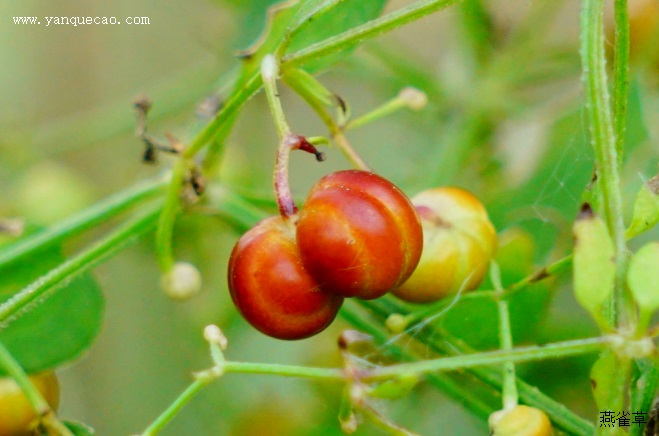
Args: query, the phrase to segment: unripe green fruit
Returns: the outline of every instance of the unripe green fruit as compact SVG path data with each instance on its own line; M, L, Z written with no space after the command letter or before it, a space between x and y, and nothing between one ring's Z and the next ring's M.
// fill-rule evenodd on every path
M549 436L553 435L553 431L550 420L543 411L535 408L523 405L519 405L509 410L501 410L490 415L489 422L493 436Z
M487 272L497 244L496 232L488 217L486 210L476 197L463 189L452 187L442 187L424 191L411 198L421 220L423 231L423 252L417 268L409 279L399 287L393 291L395 295L404 300L415 303L426 303L435 301L449 295L474 289L478 286Z
M21 389L11 377L0 378L0 436L18 436L31 434L31 429L36 423L38 418L34 410ZM54 372L45 372L37 375L29 376L32 382L54 411L59 406L59 386L58 381Z

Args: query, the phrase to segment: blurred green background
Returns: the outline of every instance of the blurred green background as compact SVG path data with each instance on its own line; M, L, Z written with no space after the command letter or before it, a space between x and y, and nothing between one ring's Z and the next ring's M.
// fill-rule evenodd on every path
M359 115L395 96L402 87L412 85L427 92L430 103L422 112L402 111L348 135L354 145L374 169L401 186L409 194L440 184L458 185L473 191L484 201L501 236L515 247L508 266L505 285L566 254L571 248L571 225L594 167L582 108L578 48L579 1L521 2L469 0L368 43L348 59L323 74L320 80L350 103L353 114ZM194 114L198 103L227 85L227 74L238 62L234 53L255 39L263 25L267 1L212 0L174 1L27 0L0 3L0 194L0 217L23 217L32 224L49 225L141 179L160 174L171 162L164 156L156 167L141 164L142 145L133 135L135 126L131 103L135 96L146 93L154 102L149 131L162 137L167 130L188 141L205 121ZM348 326L341 319L315 338L293 343L268 339L245 324L231 304L225 280L227 257L239 234L216 216L188 215L177 221L175 255L198 266L204 279L203 293L185 304L169 301L158 288L159 274L151 235L93 271L107 298L104 329L86 357L59 371L63 394L61 416L87 422L103 436L141 432L191 381L190 373L211 365L201 330L209 323L220 324L229 339L229 359L325 366L341 365L335 339ZM203 391L162 433L169 435L281 435L340 434L337 417L342 386L332 383L230 374ZM627 148L623 176L627 211L640 184L657 173L659 121L657 66L658 2L638 0L636 7L651 4L634 25ZM220 172L208 177L256 198L271 198L271 170L277 138L262 94L249 103L229 140ZM519 322L532 327L517 343L543 342L598 334L594 326L572 298L567 273L532 289L544 297L524 303ZM408 398L380 404L388 417L422 434L486 434L485 424L429 386L421 383ZM521 366L520 375L584 416L595 419L596 410L589 391L588 374L593 357ZM293 154L291 171L294 194L301 199L319 176L349 166L337 149L329 149L327 162L317 164L306 155ZM150 25L44 26L14 25L12 16L147 16ZM327 131L300 99L282 86L283 105L294 131L313 137ZM443 320L487 348L491 322L463 309L458 320ZM69 255L102 234L102 230L66 243ZM380 434L367 423L357 434ZM412 2L399 0L387 5L389 11ZM655 230L631 246L657 237Z

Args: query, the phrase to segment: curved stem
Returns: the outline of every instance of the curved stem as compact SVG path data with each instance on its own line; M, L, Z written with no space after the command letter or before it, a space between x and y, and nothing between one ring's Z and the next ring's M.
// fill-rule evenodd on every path
M278 62L274 55L266 55L263 60L261 66L261 73L268 102L275 124L280 141L291 134L291 130L286 120L277 89L277 78L279 74L279 67Z
M297 208L293 200L292 193L290 187L288 170L290 153L292 149L299 147L300 137L291 133L291 130L286 120L277 89L277 77L279 74L279 67L278 62L274 55L266 55L263 60L261 66L261 73L268 102L278 134L279 141L273 176L275 193L280 213L283 219L287 220L295 216L297 212Z
M614 6L615 12L615 42L614 81L614 127L616 139L616 148L618 155L618 165L621 165L624 149L626 129L627 105L627 98L629 83L629 61L630 39L630 29L628 13L627 0L615 0Z
M347 159L356 168L368 171L371 169L354 149L345 136L341 128L326 108L323 101L306 86L302 82L301 77L297 74L285 74L284 79L289 86L299 95L303 98L316 113L327 127L330 132L332 138ZM316 86L325 88L320 82L316 82ZM332 94L327 90L326 94Z
M294 202L289 181L289 168L290 152L296 141L291 135L286 138L280 140L275 163L275 169L273 175L276 198L280 214L284 220L293 219L297 213L298 209Z
M181 206L179 200L182 183L174 183L174 181L182 181L184 177L187 165L185 158L179 156L174 164L172 171L172 182L168 187L163 208L159 218L155 239L156 253L162 272L166 273L172 270L175 263L172 246L173 229L178 212Z

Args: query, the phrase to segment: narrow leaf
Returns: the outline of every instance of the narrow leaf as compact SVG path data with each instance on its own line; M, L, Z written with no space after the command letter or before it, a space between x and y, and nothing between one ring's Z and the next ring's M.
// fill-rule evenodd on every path
M643 323L647 323L652 314L659 308L659 243L653 242L644 246L634 254L630 261L627 277L627 281L630 289L641 311L641 319Z
M642 233L656 225L659 221L659 176L655 176L642 186L636 196L633 209L632 221L626 232L626 238L628 239Z
M604 221L595 215L589 205L585 204L573 228L575 243L573 267L574 271L574 287L575 297L582 307L588 311L602 329L606 329L607 323L603 313L614 290L615 266L613 262L614 252L613 244Z
M632 414L650 411L659 385L659 369L654 361L650 359L639 359L635 361L636 369L636 374L633 381L633 386L631 400L631 410ZM633 436L639 436L643 435L643 426L632 426L630 433Z
M606 351L601 356L594 364L590 374L593 393L599 413L606 412L612 412L612 418L623 411L624 405L624 396L622 392L618 392L616 388L620 384L616 381L622 372L621 363L616 355L610 351ZM601 435L610 435L617 434L618 427L617 422L613 422L614 426L609 428L605 427L599 428Z
M95 430L91 427L83 423L76 421L69 421L71 420L63 422L66 427L72 432L74 436L93 436L96 434Z
M289 52L294 52L363 24L378 17L384 8L387 0L375 0L365 1L361 0L323 1L314 0L315 6L309 12L323 12L294 36L289 47ZM356 43L346 49L322 59L305 64L305 69L312 72L324 69L348 56L356 47Z
M368 395L375 398L392 399L397 399L405 396L410 393L413 388L419 383L419 376L415 374L401 374L400 376L382 383L371 389Z
M89 347L101 329L104 304L102 292L90 275L83 275L56 292L26 307L25 311L18 317L0 325L0 339L27 372L32 373L53 368L76 358ZM58 247L51 247L28 256L21 262L0 269L0 275L3 279L0 285L0 303L7 301L18 291L65 260ZM0 369L0 376L4 374Z

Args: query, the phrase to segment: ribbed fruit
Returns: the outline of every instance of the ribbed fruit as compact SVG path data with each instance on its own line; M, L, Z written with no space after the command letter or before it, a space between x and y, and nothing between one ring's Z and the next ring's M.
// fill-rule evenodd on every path
M497 245L496 233L484 207L476 197L463 189L452 187L442 187L424 191L411 198L421 220L423 229L424 243L423 253L418 266L410 278L393 292L398 297L409 302L420 303L432 302L454 293L475 289L480 283L488 270L489 263L493 256Z
M334 319L343 301L342 297L323 291L316 280L310 275L301 260L295 240L295 225L285 221L280 217L271 217L262 221L242 236L235 246L231 254L228 272L228 280L230 292L235 305L246 320L258 330L270 336L281 339L301 339L317 334L328 326Z
M407 196L391 182L371 172L354 170L336 172L323 177L313 186L300 213L297 225L296 237L303 263L311 274L325 291L341 296L368 299L378 298L405 281L413 272L421 256L423 237L419 218Z

